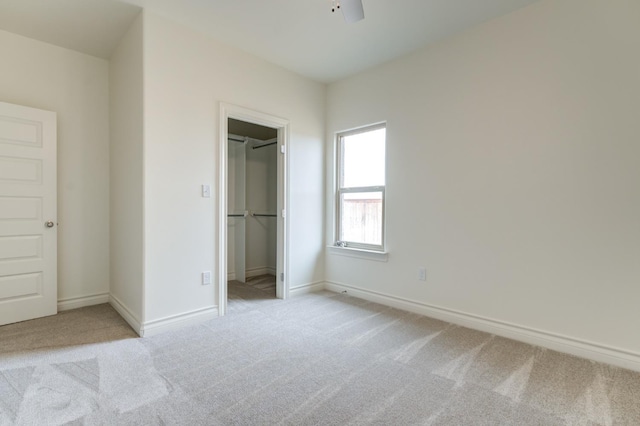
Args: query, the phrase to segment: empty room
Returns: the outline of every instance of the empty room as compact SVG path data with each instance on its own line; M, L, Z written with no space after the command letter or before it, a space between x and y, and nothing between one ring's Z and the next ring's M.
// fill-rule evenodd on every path
M0 5L0 341L0 425L640 425L640 2L636 0L152 0L1 0Z

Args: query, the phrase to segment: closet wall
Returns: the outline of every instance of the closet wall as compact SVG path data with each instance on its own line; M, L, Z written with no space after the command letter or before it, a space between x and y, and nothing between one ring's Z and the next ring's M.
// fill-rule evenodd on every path
M229 142L228 173L228 213L241 213L244 209L255 213L272 214L276 212L277 194L277 144L253 150L254 143L250 142L246 145L235 142ZM276 219L272 217L254 217L250 215L245 218L228 218L228 236L227 263L228 279L236 279L236 257L244 255L246 276L250 277L265 274L276 274L277 238ZM263 140L267 140L277 137L277 130L229 119L228 133Z

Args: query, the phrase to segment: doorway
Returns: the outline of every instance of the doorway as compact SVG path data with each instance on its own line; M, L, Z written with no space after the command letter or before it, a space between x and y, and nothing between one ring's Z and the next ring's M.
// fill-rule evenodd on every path
M288 122L282 119L224 103L221 107L220 138L220 177L219 182L220 204L218 277L219 315L227 314L231 309L245 308L256 300L281 299L288 297L287 248L287 226L286 205L287 196L286 173L287 169L286 150Z
M237 310L248 307L246 302L276 298L277 240L277 129L229 118L227 123L228 135L227 166L227 298L229 311Z

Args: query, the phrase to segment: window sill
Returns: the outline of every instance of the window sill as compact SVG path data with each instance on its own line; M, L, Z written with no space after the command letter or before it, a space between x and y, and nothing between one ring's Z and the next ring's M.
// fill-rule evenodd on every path
M327 246L329 254L356 258L381 262L388 262L388 252L384 252L369 250L360 249L347 247Z

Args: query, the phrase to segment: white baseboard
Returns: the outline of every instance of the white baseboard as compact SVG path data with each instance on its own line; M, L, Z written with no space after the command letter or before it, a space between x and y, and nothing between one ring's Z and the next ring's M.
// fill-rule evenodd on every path
M125 306L121 301L112 294L110 293L108 302L121 316L132 328L138 335L142 337L142 329L140 320L132 313L130 309Z
M69 298L63 299L58 300L57 305L58 311L63 311L101 304L109 302L109 293L101 293L92 295Z
M462 312L430 305L419 302L336 282L325 282L324 289L335 292L346 292L352 296L445 321L485 332L558 351L594 361L601 362L636 371L640 371L640 354L605 345L595 343L554 333L547 332Z
M255 268L246 269L245 274L246 278L249 278L262 275L276 275L276 269L269 267L259 267ZM236 280L236 272L228 272L227 276L227 280Z
M145 322L142 328L140 335L144 337L148 337L187 326L199 324L205 321L219 317L219 311L217 306L215 306L196 310L156 320Z
M267 267L258 267L254 268L250 268L246 270L246 277L248 278L263 275L276 275L276 270L275 268Z
M321 291L325 289L325 282L321 281L320 282L316 282L294 287L289 289L289 296L293 297L305 294Z

